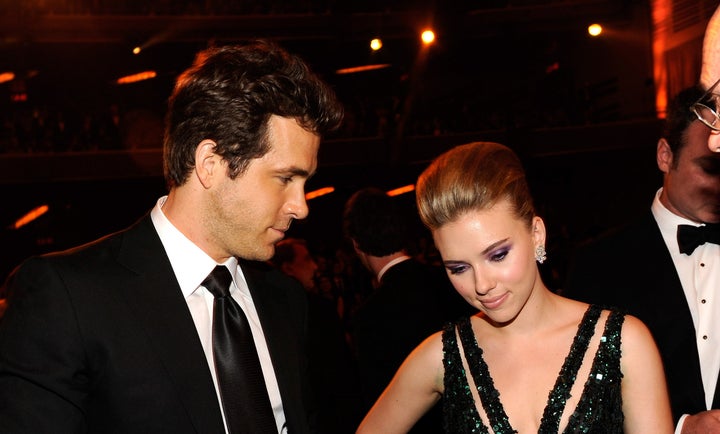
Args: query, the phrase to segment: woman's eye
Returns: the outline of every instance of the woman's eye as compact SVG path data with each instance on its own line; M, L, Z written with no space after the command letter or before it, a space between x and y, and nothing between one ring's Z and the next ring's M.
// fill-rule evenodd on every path
M467 270L468 267L466 266L448 266L446 267L450 274L456 275L454 274L459 274Z
M490 256L490 260L494 262L499 262L503 260L504 260L508 253L508 250L504 250L494 253Z

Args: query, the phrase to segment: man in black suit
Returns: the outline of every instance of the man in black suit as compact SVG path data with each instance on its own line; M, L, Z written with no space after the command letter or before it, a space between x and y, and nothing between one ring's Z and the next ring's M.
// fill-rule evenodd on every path
M246 45L212 48L199 53L193 65L179 77L169 101L164 148L164 166L170 194L159 199L154 208L129 229L67 251L31 258L14 271L6 283L10 303L0 327L0 433L236 433L228 403L250 401L239 388L223 394L220 369L213 368L218 360L234 357L214 350L214 293L207 277L217 266L228 280L224 304L239 307L248 318L255 346L250 353L258 355L271 428L253 432L312 433L305 356L306 300L301 286L265 264L294 219L304 219L308 212L303 191L307 178L315 172L321 135L339 125L343 113L332 91L307 68L303 61L269 42L257 41Z
M389 383L399 367L412 350L431 334L440 330L445 322L461 314L460 307L468 306L454 290L443 269L426 265L410 257L407 252L410 222L394 198L375 188L366 188L356 192L346 203L344 213L344 231L352 243L359 259L375 278L376 288L358 308L351 321L351 335L357 359L365 405L367 411ZM436 405L413 429L411 433L436 433L442 431L439 414L440 405Z
M310 364L310 374L311 384L319 402L324 403L317 413L317 434L353 434L363 414L358 414L359 388L357 381L356 365L347 340L344 326L338 313L338 305L332 294L326 294L321 291L316 283L317 264L304 239L294 238L287 238L277 244L275 256L271 259L272 264L286 274L298 280L305 288L308 298L308 342L307 351Z
M707 146L712 133L690 108L699 100L706 103L710 97L697 86L681 91L669 106L664 136L658 143L656 154L658 167L663 173L663 185L656 195L649 212L630 225L585 245L579 249L570 268L564 292L567 296L589 302L620 307L643 320L650 329L658 345L664 362L674 417L682 433L720 433L720 409L720 393L717 376L720 371L720 245L720 232L696 247L685 247L686 234L712 228L716 231L720 218L720 154L714 153Z

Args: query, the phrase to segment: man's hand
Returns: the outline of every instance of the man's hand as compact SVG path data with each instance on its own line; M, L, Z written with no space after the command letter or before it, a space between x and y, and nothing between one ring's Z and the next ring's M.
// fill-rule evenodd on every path
M720 434L720 410L710 410L687 416L684 421L681 434Z

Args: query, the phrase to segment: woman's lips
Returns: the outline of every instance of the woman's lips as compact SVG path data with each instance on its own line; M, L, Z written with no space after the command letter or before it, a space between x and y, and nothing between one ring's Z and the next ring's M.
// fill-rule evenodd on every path
M486 308L491 310L496 309L502 305L508 296L508 293L504 293L503 295L497 297L487 298L480 300L481 304Z

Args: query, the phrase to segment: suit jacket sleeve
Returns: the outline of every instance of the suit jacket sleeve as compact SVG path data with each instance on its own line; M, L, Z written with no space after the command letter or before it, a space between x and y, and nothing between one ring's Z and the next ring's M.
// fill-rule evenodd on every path
M0 325L0 432L57 432L68 433L85 431L83 412L91 378L85 363L85 354L74 316L72 303L59 276L41 259L31 259L13 273L7 283L11 307Z
M127 230L70 251L30 258L8 278L9 307L0 325L0 431L4 434L46 433L170 432L175 434L222 433L224 429L218 401L207 362L191 316L157 234L148 216Z

